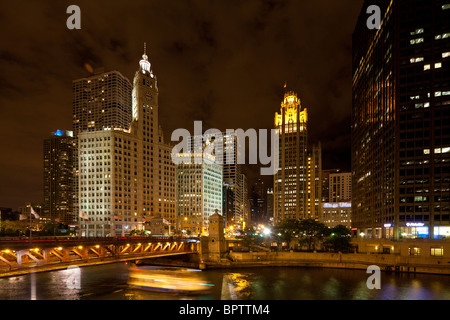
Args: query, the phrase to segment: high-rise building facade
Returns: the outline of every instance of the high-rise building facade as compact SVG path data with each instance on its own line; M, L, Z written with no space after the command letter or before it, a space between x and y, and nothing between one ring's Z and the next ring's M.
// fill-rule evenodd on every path
M101 71L95 73L90 77L74 80L72 84L73 131L75 142L75 154L79 154L78 142L80 133L119 129L122 130L129 130L131 124L132 116L131 110L132 86L129 80L118 71L105 72ZM73 205L74 215L78 218L81 209L79 195L80 186L78 185L80 177L79 156L74 158L74 168L76 176L74 186L76 191Z
M251 215L251 220L253 224L261 224L265 223L266 219L266 191L264 186L264 182L260 179L253 185L252 191L251 198L251 204L252 206L251 211L252 217Z
M333 173L329 175L329 187L328 202L347 202L351 201L352 183L352 174L349 172L341 172L337 173Z
M73 204L75 193L75 185L74 158L76 157L75 146L75 140L71 131L56 130L50 138L44 140L43 148L44 160L44 173L43 177L44 185L44 200L42 214L52 222L60 222L68 225L77 220L73 208Z
M267 211L266 222L273 222L273 217L274 203L274 199L273 188L268 188L266 194L267 207Z
M377 238L438 238L450 236L450 21L450 7L448 1L436 0L426 1L412 0L380 1L365 1L353 38L353 101L352 124L352 178L353 225L361 236ZM368 30L366 9L371 5L378 5L383 13L380 29Z
M224 217L225 226L228 227L233 225L234 219L234 215L235 209L234 204L235 202L234 197L234 193L233 191L228 185L224 184L222 189L223 191L223 198L222 213Z
M217 153L216 160L223 165L223 185L229 187L233 193L234 204L233 205L233 213L227 216L231 219L226 219L227 223L230 221L239 221L244 215L244 210L242 178L242 165L238 163L238 140L235 132L222 132L222 141L216 140L214 142ZM210 139L212 137L206 137L206 139Z
M308 161L307 128L308 116L306 108L302 109L301 102L296 93L292 92L286 92L281 106L281 110L280 114L276 113L275 118L275 128L278 132L280 141L279 146L279 153L280 169L274 177L274 221L277 222L288 219L292 219L296 220L308 218L306 202L307 192L307 159Z
M309 217L315 219L319 219L320 215L321 206L322 200L322 185L321 181L322 169L322 152L321 145L320 143L311 147L311 150L308 155L308 162L307 167L308 171L307 178L307 213Z
M247 175L243 174L241 175L242 183L241 182L242 190L242 200L241 205L242 209L242 213L241 217L237 217L235 214L235 224L236 224L238 228L245 229L245 226L246 227L250 226L252 222L251 217L252 219L251 212L251 207L249 195L249 187Z
M191 157L185 157L185 161L177 166L176 172L177 178L176 192L178 221L177 228L183 232L189 235L208 234L209 218L217 212L222 215L223 199L223 170L222 165L216 163L214 157L210 158L204 157L202 163L195 163L194 159L194 155Z
M176 197L175 193L176 173L176 166L171 160L172 147L165 143L162 128L159 123L159 91L157 78L152 69L145 52L139 64L140 68L136 73L133 81L132 104L132 112L133 118L132 131L138 138L140 142L138 149L139 156L138 159L143 169L142 180L142 195L143 211L145 216L150 216L159 215L175 226L177 217L176 214Z
M175 185L175 166L171 160L172 147L164 143L163 133L158 121L159 112L157 79L153 72L145 52L134 78L132 91L126 86L126 93L130 98L119 98L127 103L119 110L126 110L127 115L122 119L129 119L129 123L124 122L116 126L117 122L106 120L100 118L98 127L83 127L78 134L78 179L79 209L88 219L80 219L81 235L102 237L106 236L127 235L133 230L142 230L151 217L159 217L168 222L171 230L175 230L176 218ZM99 77L96 81L104 82L111 77L109 73ZM112 81L112 85L123 85L126 81Z
M73 129L75 137L81 132L87 132L100 131L106 129L121 129L128 130L130 126L132 118L131 109L131 98L132 86L129 80L117 71L96 74L90 77L80 79L73 81Z
M351 213L352 213L351 194L351 180L352 176L351 173L346 173L339 170L328 170L326 174L328 176L326 180L327 185L326 189L324 186L324 180L322 183L322 188L327 190L327 195L322 197L322 199L327 199L321 203L321 212L320 221L329 227L333 228L339 225L343 225L350 229L352 228Z
M126 236L132 229L142 229L143 222L142 215L142 204L137 200L141 190L139 180L142 169L137 162L138 156L137 150L139 141L135 136L120 129L91 132L84 132L79 134L79 210L87 215L87 219L81 219L79 224L82 236L94 237Z
M322 201L323 203L330 202L330 185L329 187L330 182L329 180L331 174L340 173L340 170L338 169L328 169L326 170L322 170Z

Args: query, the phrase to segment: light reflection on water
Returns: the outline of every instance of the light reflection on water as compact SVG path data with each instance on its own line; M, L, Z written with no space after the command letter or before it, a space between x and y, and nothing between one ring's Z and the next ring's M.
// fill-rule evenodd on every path
M382 290L369 290L366 285L368 276L365 271L303 268L274 268L219 270L209 270L203 272L204 277L214 285L209 293L198 295L185 295L149 292L130 288L127 283L129 272L129 265L122 263L90 267L79 269L79 286L74 279L74 270L64 270L6 278L0 278L0 300L29 300L33 298L40 300L178 300L323 300L450 300L450 276L424 275L399 275L382 273Z

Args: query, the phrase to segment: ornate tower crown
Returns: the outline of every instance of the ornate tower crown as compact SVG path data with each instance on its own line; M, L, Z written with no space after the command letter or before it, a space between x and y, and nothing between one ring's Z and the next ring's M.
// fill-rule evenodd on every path
M146 43L144 43L144 53L142 57L142 59L139 64L140 64L140 68L143 73L147 72L151 73L151 64L148 60L148 56L146 54Z

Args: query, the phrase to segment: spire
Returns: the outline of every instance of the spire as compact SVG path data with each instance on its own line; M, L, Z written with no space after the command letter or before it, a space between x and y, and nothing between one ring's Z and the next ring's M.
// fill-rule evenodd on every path
M140 64L140 68L143 73L147 72L151 73L150 69L151 67L151 65L149 61L148 62L148 57L146 53L146 44L144 41L144 54L142 55L142 59L139 64Z

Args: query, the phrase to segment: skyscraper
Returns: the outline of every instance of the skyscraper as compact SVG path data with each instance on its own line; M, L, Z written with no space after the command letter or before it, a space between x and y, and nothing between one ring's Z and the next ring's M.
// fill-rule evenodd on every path
M144 53L139 63L140 67L136 73L133 81L132 102L132 112L133 118L132 131L139 139L138 151L139 155L138 160L141 164L143 171L142 178L142 199L137 201L142 201L144 215L149 216L160 215L174 226L176 222L175 174L176 168L174 164L171 160L172 147L165 143L162 128L159 123L159 95L158 80L152 69L146 53L146 49L144 49Z
M210 158L204 157L202 163L195 163L194 158L194 154L189 158L189 161L185 161L177 166L176 172L177 176L176 197L177 201L178 229L185 232L190 235L208 234L209 218L217 211L222 215L223 197L223 170L222 165L216 163L214 157Z
M307 211L308 217L315 219L319 219L320 215L321 206L322 200L322 184L321 180L322 172L322 153L321 144L312 146L308 155L308 162L307 167L308 171L307 178Z
M111 72L99 73L87 78L84 78L73 81L73 126L74 136L77 137L80 132L89 132L115 128L128 130L130 126L132 118L131 109L131 94L132 86L129 80L116 70Z
M289 219L300 220L314 217L314 214L308 208L308 143L307 128L308 116L307 109L302 107L300 100L295 92L286 92L281 106L281 110L280 114L276 113L275 118L275 128L278 132L279 136L279 153L280 169L274 178L274 223Z
M231 189L234 195L234 200L233 221L240 221L240 219L244 217L244 211L245 209L243 188L242 171L242 165L238 163L238 158L237 154L238 150L238 143L236 134L224 133L223 134L223 183ZM228 160L227 156L232 157Z
M70 224L77 220L73 210L73 204L75 192L75 177L73 164L75 155L75 143L72 131L57 130L50 138L44 140L43 150L44 152L44 193L43 216L50 219L53 222L60 222L66 224Z
M365 1L353 38L353 101L352 124L352 179L353 225L361 236L377 238L438 238L450 235L450 28L450 5L446 2L437 0L425 1L412 0L382 1ZM370 5L378 5L383 13L380 29L368 30L366 9Z
M127 102L120 110L125 110L127 114L123 119L129 119L129 123L124 122L116 127L116 122L100 118L101 126L89 127L78 134L79 148L79 208L90 220L80 219L81 233L88 236L104 236L127 235L134 229L142 230L146 221L153 217L161 217L174 226L176 222L175 183L175 167L171 159L171 147L164 143L163 133L158 121L159 112L157 79L153 72L145 51L133 80L133 90L126 90L129 98L119 99ZM96 81L108 80L111 76L106 73ZM112 85L124 85L123 81L112 81Z
M79 205L80 211L87 215L90 221L80 220L81 236L98 237L122 236L127 235L132 229L142 229L143 221L142 203L138 201L142 191L141 183L142 167L139 166L137 149L140 142L135 135L120 129L85 132L79 134Z
M266 195L267 207L267 211L266 222L268 222L273 221L274 199L273 188L268 188L267 191Z
M252 215L251 220L253 224L261 224L265 223L266 217L266 194L264 186L264 182L260 179L253 185L252 191L251 198L252 207L251 211Z
M245 229L245 227L248 227L252 223L251 218L251 208L249 196L249 188L247 175L243 174L241 175L242 181L242 205L241 203L242 209L242 216L239 218L235 216L235 224L240 228Z
M335 173L339 173L340 171L340 169L329 169L325 170L322 170L322 201L323 203L330 202L330 175Z
M117 129L124 130L129 130L132 118L131 109L132 105L131 100L131 94L132 86L129 80L117 71L104 72L99 70L89 77L73 80L72 89L73 125L73 133L75 140L75 154L79 155L79 134L83 133ZM74 157L74 168L76 176L74 186L76 191L73 204L74 216L78 219L80 208L79 189L80 171L79 156Z

